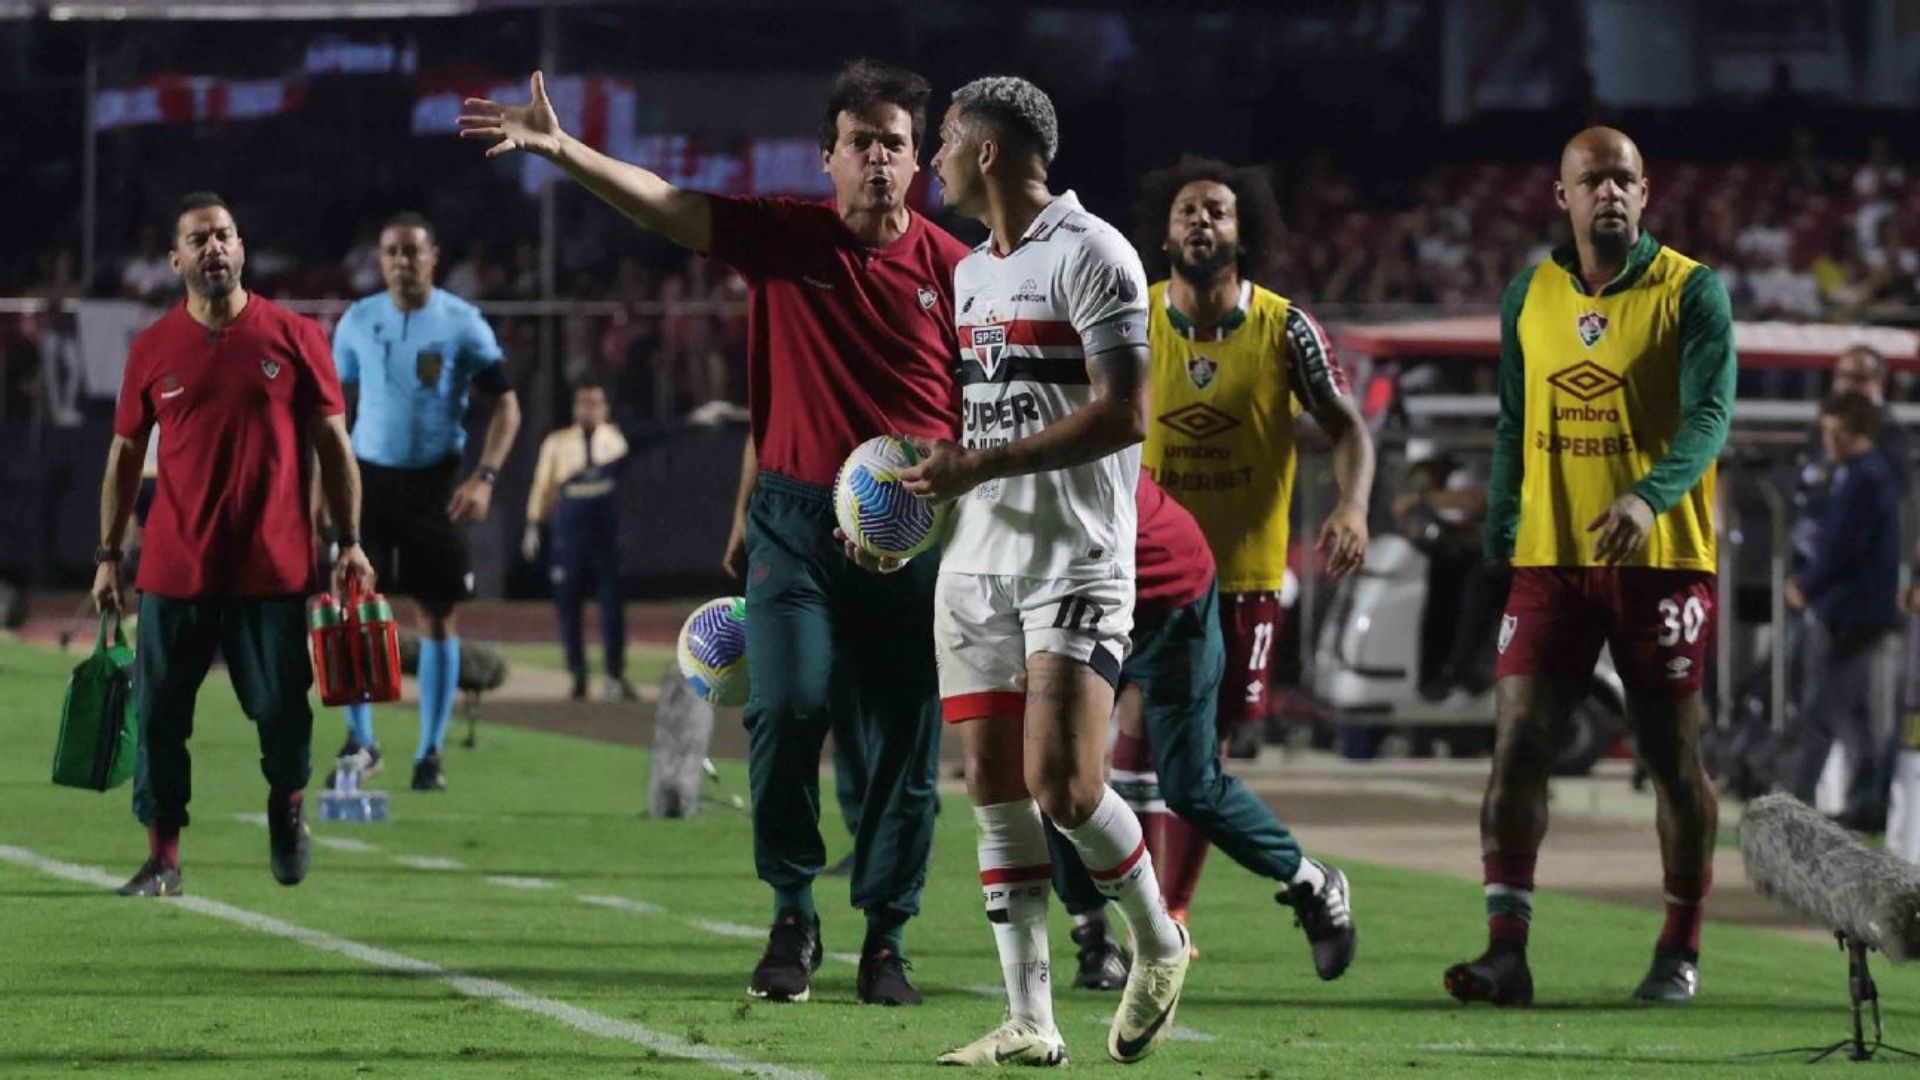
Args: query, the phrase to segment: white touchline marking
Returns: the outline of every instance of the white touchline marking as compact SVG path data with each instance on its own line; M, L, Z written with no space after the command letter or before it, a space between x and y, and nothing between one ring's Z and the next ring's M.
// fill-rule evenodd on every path
M1218 1037L1212 1034L1180 1025L1176 1025L1169 1033L1169 1039L1175 1041L1205 1043L1218 1043ZM965 984L958 988L965 992L1004 1001L1006 995L1003 987L989 984ZM1095 1018L1100 1024L1107 1024L1111 1020Z
M582 895L575 898L581 902L597 906L640 914L663 914L665 910L649 902L616 896L598 895Z
M191 895L156 901L133 900L128 903L159 903L188 910L384 969L434 979L467 996L495 1001L506 1006L552 1019L591 1035L628 1042L673 1057L698 1061L732 1073L785 1080L823 1080L820 1074L790 1069L741 1057L710 1045L700 1044L549 998L541 997L504 982L466 975L422 960L292 924L282 920L206 898ZM96 868L62 862L16 847L0 844L0 860L68 881L106 888L118 887L120 880Z
M263 813L253 813L237 812L232 815L233 819L241 823L252 824L264 828L268 825L267 815Z
M737 923L699 918L681 920L697 929L727 937L757 940L765 936L765 930ZM616 896L575 896L578 901L596 906L642 914L669 914L666 909L652 903ZM540 878L501 875L486 877L486 881L497 886L527 890L543 890L555 888L554 883ZM463 867L455 860L443 857L395 856L394 861L412 868L426 870L457 870ZM1168 1037L1175 1041L1206 1043L1218 1042L1218 1037L1213 1034L1176 1024ZM960 987L964 991L981 996L1004 999L1004 988L983 984L971 984ZM860 961L858 953L829 952L826 957L835 961L857 967ZM265 824L265 815L236 814L235 818ZM358 845L367 850L378 850L359 841L346 840L345 844ZM324 843L328 838L316 838L316 842ZM353 846L341 850L360 850Z
M497 886L525 890L543 890L555 888L554 883L540 878L505 875L499 876L489 876L484 879L489 883Z
M416 856L395 856L393 861L413 869L436 871L453 871L463 869L462 863L450 858L431 856L426 857Z

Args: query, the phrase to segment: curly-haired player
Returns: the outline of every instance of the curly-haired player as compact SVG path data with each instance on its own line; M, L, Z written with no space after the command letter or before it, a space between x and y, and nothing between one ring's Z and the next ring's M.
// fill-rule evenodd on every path
M1372 444L1324 333L1304 308L1254 283L1271 268L1281 224L1268 178L1258 170L1193 156L1146 176L1136 208L1136 243L1157 280L1148 293L1155 418L1146 437L1143 463L1159 484L1197 519L1218 564L1219 619L1227 660L1218 695L1217 728L1224 739L1236 725L1261 723L1267 712L1268 669L1283 614L1279 592L1288 566L1290 509L1296 462L1294 415L1306 409L1332 440L1334 471L1342 495L1317 534L1327 574L1339 578L1359 568L1367 545L1367 510L1374 463ZM1208 755L1147 745L1123 733L1114 750L1115 770L1137 774L1152 787L1157 749L1162 767L1180 761L1178 773L1157 777L1167 805L1188 808L1185 816L1155 810L1147 834L1163 838L1155 857L1174 918L1185 920L1211 838L1227 841L1236 861L1283 884L1279 899L1303 914L1321 978L1337 977L1351 957L1353 945L1345 876L1303 856L1290 833L1252 796L1234 798Z

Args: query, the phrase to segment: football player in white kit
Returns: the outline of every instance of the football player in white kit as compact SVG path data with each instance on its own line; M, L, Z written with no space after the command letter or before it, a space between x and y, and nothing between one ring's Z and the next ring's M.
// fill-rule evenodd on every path
M962 726L968 785L978 825L981 880L1010 999L1007 1020L992 1033L939 1059L953 1065L1064 1065L1067 1053L1052 1014L1046 915L1050 868L1042 812L1062 829L1132 928L1138 954L1109 1034L1109 1055L1127 1063L1147 1056L1169 1033L1187 969L1190 941L1165 908L1137 817L1104 781L1109 719L1132 620L1134 597L1135 491L1150 408L1145 272L1122 233L1084 210L1073 193L1051 194L1046 177L1058 143L1056 116L1047 95L1023 79L991 76L955 92L934 160L947 206L988 226L993 235L956 267L955 301L964 414L962 442L922 441L928 459L901 475L910 490L927 499L955 501L953 533L944 546L934 621L944 719Z

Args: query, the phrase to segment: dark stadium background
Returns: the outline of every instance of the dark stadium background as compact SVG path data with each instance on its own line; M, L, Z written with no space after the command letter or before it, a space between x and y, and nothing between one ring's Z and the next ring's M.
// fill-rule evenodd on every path
M290 10L366 11L355 4L199 4L222 19L144 18L158 5L0 2L0 298L0 520L0 576L38 588L79 587L88 571L112 388L62 388L76 321L63 301L126 296L128 263L182 192L211 187L231 200L250 247L249 284L328 318L341 301L368 291L366 245L386 214L409 207L429 213L441 231L443 282L457 268L477 300L534 304L495 316L529 415L490 523L475 534L483 593L536 595L542 579L513 552L536 441L563 416L566 380L590 369L615 385L616 414L640 451L628 495L628 579L644 595L715 587L742 427L737 288L726 273L635 231L572 185L530 195L519 156L486 163L475 146L415 129L416 105L453 87L521 86L533 67L632 93L632 137L681 136L702 155L750 154L758 139L806 150L821 85L840 62L863 54L917 68L944 94L982 72L1023 73L1054 94L1065 137L1055 176L1101 214L1126 221L1138 176L1189 151L1270 166L1289 228L1276 281L1333 325L1490 309L1506 277L1557 235L1548 168L1566 135L1594 120L1624 126L1646 151L1653 184L1651 231L1729 273L1740 317L1914 324L1920 178L1907 172L1920 93L1920 11L1904 0L1460 2L1409 0L1227 4L526 3L452 0L382 8L453 14L414 18L273 18ZM1743 378L1743 397L1803 399L1819 384L1815 372L1775 371ZM1486 365L1460 362L1428 376L1442 389L1485 389ZM159 116L90 126L94 115L145 101ZM281 102L235 120L236 86Z

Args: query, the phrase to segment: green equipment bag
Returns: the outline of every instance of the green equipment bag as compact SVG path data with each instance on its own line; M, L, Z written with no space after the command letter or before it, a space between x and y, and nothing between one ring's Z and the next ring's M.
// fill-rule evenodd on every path
M67 686L52 774L54 784L105 792L126 782L134 772L137 738L132 674L133 650L126 641L124 625L116 613L103 612L93 653L73 670Z

